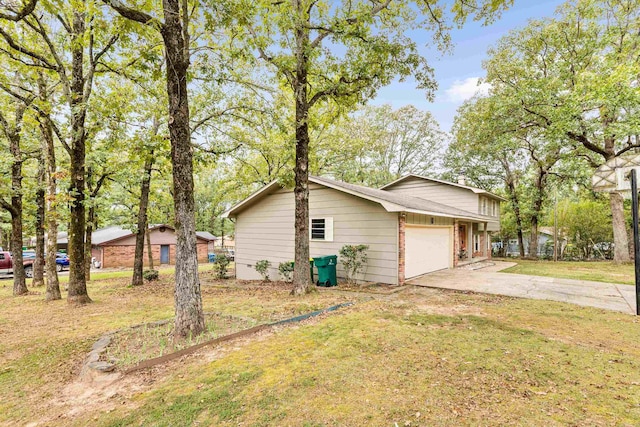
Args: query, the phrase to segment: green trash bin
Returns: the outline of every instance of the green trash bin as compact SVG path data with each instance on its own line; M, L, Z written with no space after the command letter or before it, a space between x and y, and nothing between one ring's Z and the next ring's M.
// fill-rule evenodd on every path
M317 285L326 287L337 286L336 268L337 264L337 255L327 255L329 256L314 257L314 263L318 271L318 276Z

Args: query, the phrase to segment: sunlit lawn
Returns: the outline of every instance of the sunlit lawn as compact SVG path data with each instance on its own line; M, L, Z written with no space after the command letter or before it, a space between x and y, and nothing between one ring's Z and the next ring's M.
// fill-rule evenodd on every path
M556 262L543 260L538 261L514 259L507 259L504 261L513 261L519 265L501 271L507 273L513 273L574 279L606 282L626 284L635 284L634 267L633 263L619 264L608 261L578 262L580 261L560 261Z
M127 287L127 279L92 280L88 289L95 303L81 308L68 307L65 301L44 303L41 295L13 298L9 281L0 281L0 423L22 425L36 421L44 425L170 426L187 425L306 426L402 426L505 425L640 425L640 325L634 316L559 303L446 292L416 287L375 301L371 295L327 289L302 298L290 297L287 286L240 285L230 288L202 273L204 310L254 318L259 323L303 313L349 300L356 305L300 324L277 328L272 334L225 345L225 351L193 357L171 364L149 384L145 373L127 379L141 382L132 394L120 394L98 406L61 403L65 385L77 378L79 363L99 335L135 324L171 317L173 310L173 293L170 274L162 272L160 283L136 288Z
M108 269L104 270L98 269L91 270L91 280L102 280L122 278L131 278L132 274L132 270L123 268L124 269ZM171 265L164 265L156 268L164 274L168 275L175 273L175 266ZM68 283L69 279L68 270L64 270L63 274L59 274L59 279L60 283ZM198 265L199 271L211 271L212 268L212 264L203 263ZM31 279L27 279L27 285L31 284ZM231 269L235 266L232 262L229 267Z

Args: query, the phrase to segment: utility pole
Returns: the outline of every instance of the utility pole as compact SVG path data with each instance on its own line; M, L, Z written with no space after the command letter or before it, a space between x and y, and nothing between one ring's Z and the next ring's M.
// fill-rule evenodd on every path
M639 222L639 209L637 180L636 169L631 169L630 175L632 198L632 209L633 225L634 239L633 237L634 245L634 254L635 276L636 302L636 315L640 315L640 234L638 220Z

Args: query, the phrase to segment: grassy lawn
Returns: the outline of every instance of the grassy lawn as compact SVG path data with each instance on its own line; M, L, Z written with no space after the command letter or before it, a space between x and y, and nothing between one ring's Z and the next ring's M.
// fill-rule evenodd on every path
M202 279L205 310L251 317L261 322L287 317L348 300L357 302L354 306L304 322L210 349L160 368L127 376L114 386L122 388L109 398L87 397L77 390L73 400L64 388L76 379L80 361L100 334L135 324L170 317L173 311L171 278L162 274L160 283L133 289L122 279L94 280L88 289L95 303L83 308L69 308L64 301L45 304L41 295L13 298L9 280L0 284L0 424L22 425L36 420L45 425L87 425L120 426L138 425L351 426L387 425L412 426L489 425L634 425L640 424L640 322L633 316L552 302L447 292L420 288L372 299L372 295L326 290L301 298L290 297L285 287L239 284L229 289L204 273Z
M122 278L131 278L132 274L132 269L108 269L104 270L98 269L91 269L91 280L100 280ZM175 266L171 265L165 265L158 267L157 265L155 268L165 274L173 274L175 271ZM69 283L68 268L63 274L59 274L59 279L60 283ZM203 264L199 264L199 271L210 271L212 267L211 264ZM27 279L27 285L31 285L32 279ZM233 268L235 264L231 263L229 268Z
M556 262L513 259L504 259L505 261L516 262L517 265L508 269L502 270L502 272L573 279L628 284L635 284L634 267L633 263L619 264L607 261L586 262L572 261L560 261Z

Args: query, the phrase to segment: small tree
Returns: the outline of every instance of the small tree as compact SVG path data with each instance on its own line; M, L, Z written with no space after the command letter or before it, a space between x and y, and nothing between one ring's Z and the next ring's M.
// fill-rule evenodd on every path
M367 255L366 251L369 249L369 245L344 245L340 250L341 261L344 267L347 277L347 281L352 282L356 282L358 276L361 272L362 268L367 264Z
M219 255L216 259L213 265L213 269L215 273L215 277L219 279L227 279L227 270L228 266L231 262L229 258L224 255Z
M292 275L294 268L294 261L286 261L288 262L284 262L280 263L278 269L280 274L284 280L288 282L292 281Z
M256 262L255 269L263 278L264 281L270 281L269 274L269 269L271 265L270 261L266 260L261 260Z

